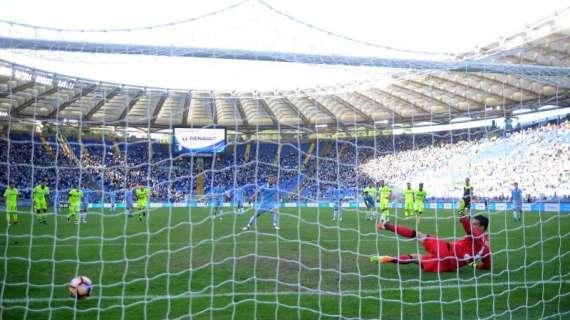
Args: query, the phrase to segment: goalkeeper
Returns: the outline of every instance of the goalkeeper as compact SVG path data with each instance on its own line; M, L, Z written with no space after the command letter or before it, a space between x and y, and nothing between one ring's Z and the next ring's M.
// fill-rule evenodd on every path
M485 269L490 270L492 265L492 259L488 235L486 233L489 222L488 218L482 215L478 215L472 218L462 214L460 218L460 221L467 235L461 240L453 242L448 242L435 236L423 234L407 227L388 223L385 220L376 225L378 230L389 230L408 238L415 238L424 248L428 254L426 255L410 254L397 256L372 256L369 261L380 264L392 263L397 264L419 264L424 272L444 272L453 271L468 264L472 264L476 269Z
M4 192L3 196L4 196L6 204L6 216L8 224L18 224L19 222L17 205L19 192L17 188L15 187L13 183L10 183Z

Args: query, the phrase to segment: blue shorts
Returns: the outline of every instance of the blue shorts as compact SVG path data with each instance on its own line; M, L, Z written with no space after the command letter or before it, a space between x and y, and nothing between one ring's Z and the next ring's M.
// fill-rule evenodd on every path
M239 207L243 207L243 200L238 200L237 202L236 200L236 205Z
M513 206L513 210L522 210L522 204L520 203L514 203Z
M372 209L370 208L375 208L375 204L373 200L365 199L365 204L367 208Z
M257 215L260 215L264 213L277 213L278 211L276 207L261 207L256 211Z
M130 210L133 209L133 203L131 202L127 202L125 206L126 208L126 209Z
M221 201L215 201L213 204L214 207L217 208L221 208L223 204L223 202Z
M341 202L334 202L333 204L333 208L336 209L340 209L341 207Z

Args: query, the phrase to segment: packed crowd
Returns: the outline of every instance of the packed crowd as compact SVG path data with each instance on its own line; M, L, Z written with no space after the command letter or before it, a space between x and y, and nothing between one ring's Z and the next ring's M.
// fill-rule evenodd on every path
M333 189L340 188L346 197L358 197L365 186L383 179L398 193L407 182L424 183L430 197L441 198L453 198L460 195L463 178L470 176L478 196L507 200L511 184L517 181L532 200L567 199L570 194L570 122L539 126L523 130L490 132L486 128L473 131L466 130L437 134L381 136L371 138L283 143L280 149L277 143L253 141L229 144L226 152L198 161L190 156L174 154L168 145L141 140L82 140L81 144L76 140L68 137L65 141L56 137L32 138L25 134L13 134L0 140L0 189L11 180L28 199L33 186L45 178L54 192L66 193L69 188L79 186L93 191L92 201L106 199L112 192L120 202L125 191L138 185L151 185L153 199L179 201L198 195L198 181L202 180L205 194L215 187L220 186L229 191L243 187L248 195L271 174L277 178L282 198L304 200L329 199Z
M397 189L402 190L406 182L411 182L415 185L420 182L424 183L430 195L435 197L448 198L456 197L461 193L462 181L465 177L470 177L478 195L498 199L507 199L514 182L519 182L520 187L527 193L525 198L536 200L553 200L566 199L570 194L570 122L565 122L559 125L549 125L512 132L502 137L495 136L476 140L427 147L416 150L411 150L378 157L365 163L360 166L361 172L376 179L384 179Z

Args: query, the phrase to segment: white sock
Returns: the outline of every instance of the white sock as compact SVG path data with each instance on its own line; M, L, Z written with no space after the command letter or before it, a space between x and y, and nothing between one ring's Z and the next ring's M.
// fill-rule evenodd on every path
M250 217L248 224L248 226L250 226L255 222L257 215L258 214L253 214L252 217Z

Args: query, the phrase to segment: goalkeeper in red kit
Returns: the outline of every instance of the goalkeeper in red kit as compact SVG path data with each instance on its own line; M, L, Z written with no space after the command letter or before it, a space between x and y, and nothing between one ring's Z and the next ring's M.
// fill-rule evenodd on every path
M371 262L382 264L388 263L401 264L419 264L424 272L443 272L454 271L461 267L470 264L479 269L491 270L492 264L492 259L489 238L486 232L489 222L488 218L482 215L478 215L471 218L462 214L459 220L463 227L467 235L460 240L454 242L450 242L440 239L435 236L423 234L407 227L388 223L384 220L377 224L377 230L390 230L401 236L409 238L416 238L418 242L422 245L427 252L427 255L412 254L397 256L373 256L370 258Z

